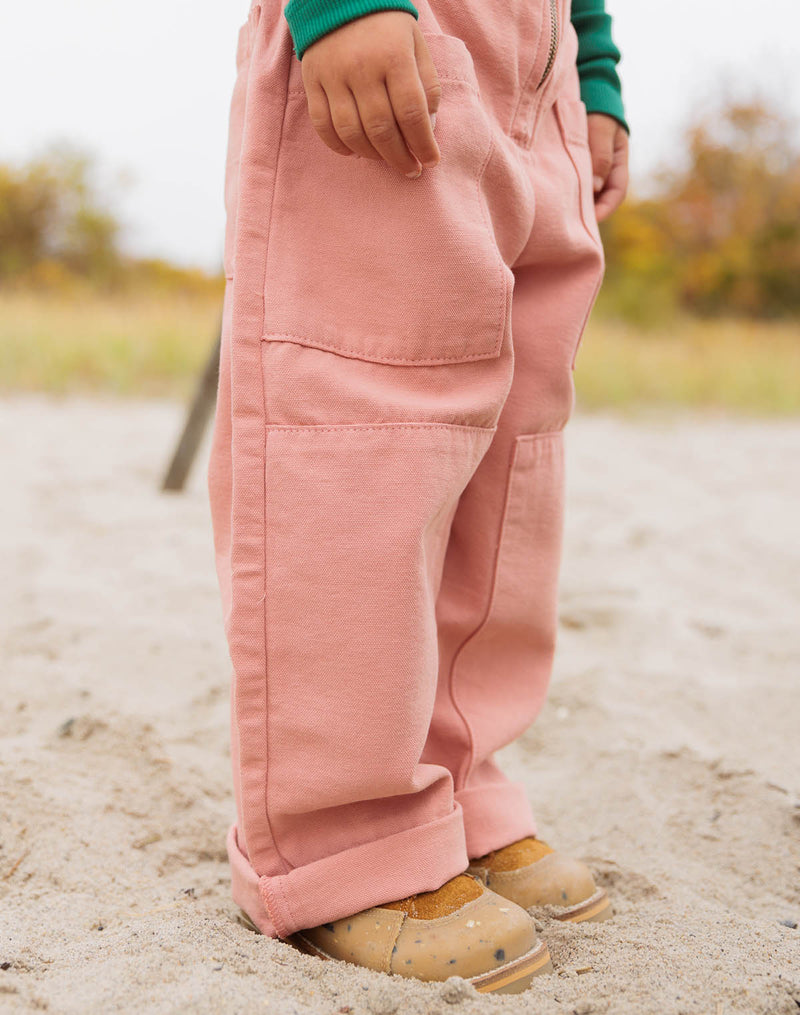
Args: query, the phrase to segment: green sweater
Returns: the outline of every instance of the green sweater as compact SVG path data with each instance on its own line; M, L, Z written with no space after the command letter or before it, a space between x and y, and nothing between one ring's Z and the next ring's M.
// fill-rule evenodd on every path
M571 20L577 34L579 46L577 59L581 96L589 113L598 112L612 116L631 134L625 116L620 79L616 67L622 55L612 39L612 17L604 10L604 0L571 0ZM380 10L404 10L418 18L419 13L410 0L289 0L284 11L292 36L296 57L301 60L306 49L319 38L344 24L361 16Z

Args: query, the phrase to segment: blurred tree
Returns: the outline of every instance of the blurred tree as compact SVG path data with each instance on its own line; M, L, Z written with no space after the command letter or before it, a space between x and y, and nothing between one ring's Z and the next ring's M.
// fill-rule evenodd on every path
M53 262L61 265L68 273L91 278L97 281L109 281L119 274L121 260L117 246L119 226L112 214L101 207L91 177L91 162L88 156L63 145L46 150L43 155L18 168L0 166L0 278L35 278L37 270L43 278L48 270L41 271L41 266Z
M108 292L136 289L165 292L183 292L188 296L221 293L225 281L221 274L213 276L199 269L179 267L157 259L132 258L120 250L120 223L101 201L90 156L68 145L61 144L50 148L20 167L0 166L0 282L45 290L69 290L81 285Z
M683 149L687 159L682 167L663 169L654 174L655 194L646 200L629 199L601 227L607 254L606 301L624 316L645 320L679 308L705 316L725 314L767 318L800 314L800 154L793 142L792 120L768 108L762 100L729 104L686 129Z
M718 108L687 126L681 145L682 165L657 170L649 198L638 198L631 191L619 210L601 225L608 269L598 302L598 314L611 313L641 324L660 322L678 310L707 316L732 315L761 317L800 316L800 159L793 122L758 99L747 101L721 101ZM152 288L168 291L182 289L187 295L222 290L222 280L195 269L183 269L158 260L128 258L119 250L120 225L98 196L89 155L60 144L21 167L0 166L0 282L60 289L82 280L98 289Z

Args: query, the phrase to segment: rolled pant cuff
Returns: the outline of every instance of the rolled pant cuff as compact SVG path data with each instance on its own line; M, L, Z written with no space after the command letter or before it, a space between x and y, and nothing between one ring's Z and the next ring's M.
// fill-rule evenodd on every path
M446 881L465 871L468 864L462 811L457 803L454 811L443 818L349 849L297 868L283 875L259 877L239 848L235 825L228 831L227 846L231 869L233 899L266 936L285 938L297 931L349 916L368 908L441 887Z
M535 835L537 830L535 819L523 784L510 782L503 784L488 784L473 788L463 789L454 794L463 811L467 850L470 860L484 855L492 850L501 848L523 837Z

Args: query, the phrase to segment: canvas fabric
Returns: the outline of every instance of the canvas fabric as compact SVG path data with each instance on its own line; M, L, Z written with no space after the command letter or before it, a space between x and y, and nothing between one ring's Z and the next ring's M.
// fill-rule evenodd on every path
M234 897L263 932L276 938L442 885L478 857L537 831L525 787L506 778L493 756L532 724L545 700L554 656L564 503L564 428L573 410L575 357L606 266L593 203L586 106L581 102L568 0L422 0L419 21L443 87L435 128L442 162L412 181L384 162L335 154L319 139L308 117L302 74L279 0L253 3L239 36L226 168L225 289L219 388L208 475L216 564L231 662L231 749L237 817L227 836ZM553 38L558 46L542 86Z

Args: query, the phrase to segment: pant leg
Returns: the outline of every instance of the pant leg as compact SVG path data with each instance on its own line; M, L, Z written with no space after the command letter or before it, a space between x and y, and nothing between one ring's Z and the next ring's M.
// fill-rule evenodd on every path
M556 639L558 579L562 545L564 500L564 429L574 405L573 367L584 327L602 281L605 259L593 206L586 112L581 100L574 60L578 38L565 20L553 92L535 115L535 138L527 162L536 197L535 219L527 244L513 264L515 279L512 320L515 363L512 386L491 445L462 495L453 523L437 607L440 665L436 705L423 760L446 765L453 774L456 800L463 809L468 852L471 859L536 831L536 823L523 785L508 780L494 762L493 753L514 740L534 721L544 703L551 674Z
M484 14L449 4L446 29L422 3L420 19L444 88L436 129L443 158L438 168L411 182L383 163L343 158L324 147L309 123L301 77L279 0L253 5L239 42L227 164L226 304L220 392L208 479L217 564L232 665L232 752L238 817L228 836L234 896L267 935L279 936L441 884L467 866L467 837L449 758L424 758L436 701L440 650L436 610L451 527L463 493L492 445L512 383L515 359L511 339L514 264L526 243L533 217L533 188L521 150L511 146L497 110L514 111L513 98L455 32L473 30ZM521 54L531 33L544 35L544 5L519 1L520 31L511 41Z

